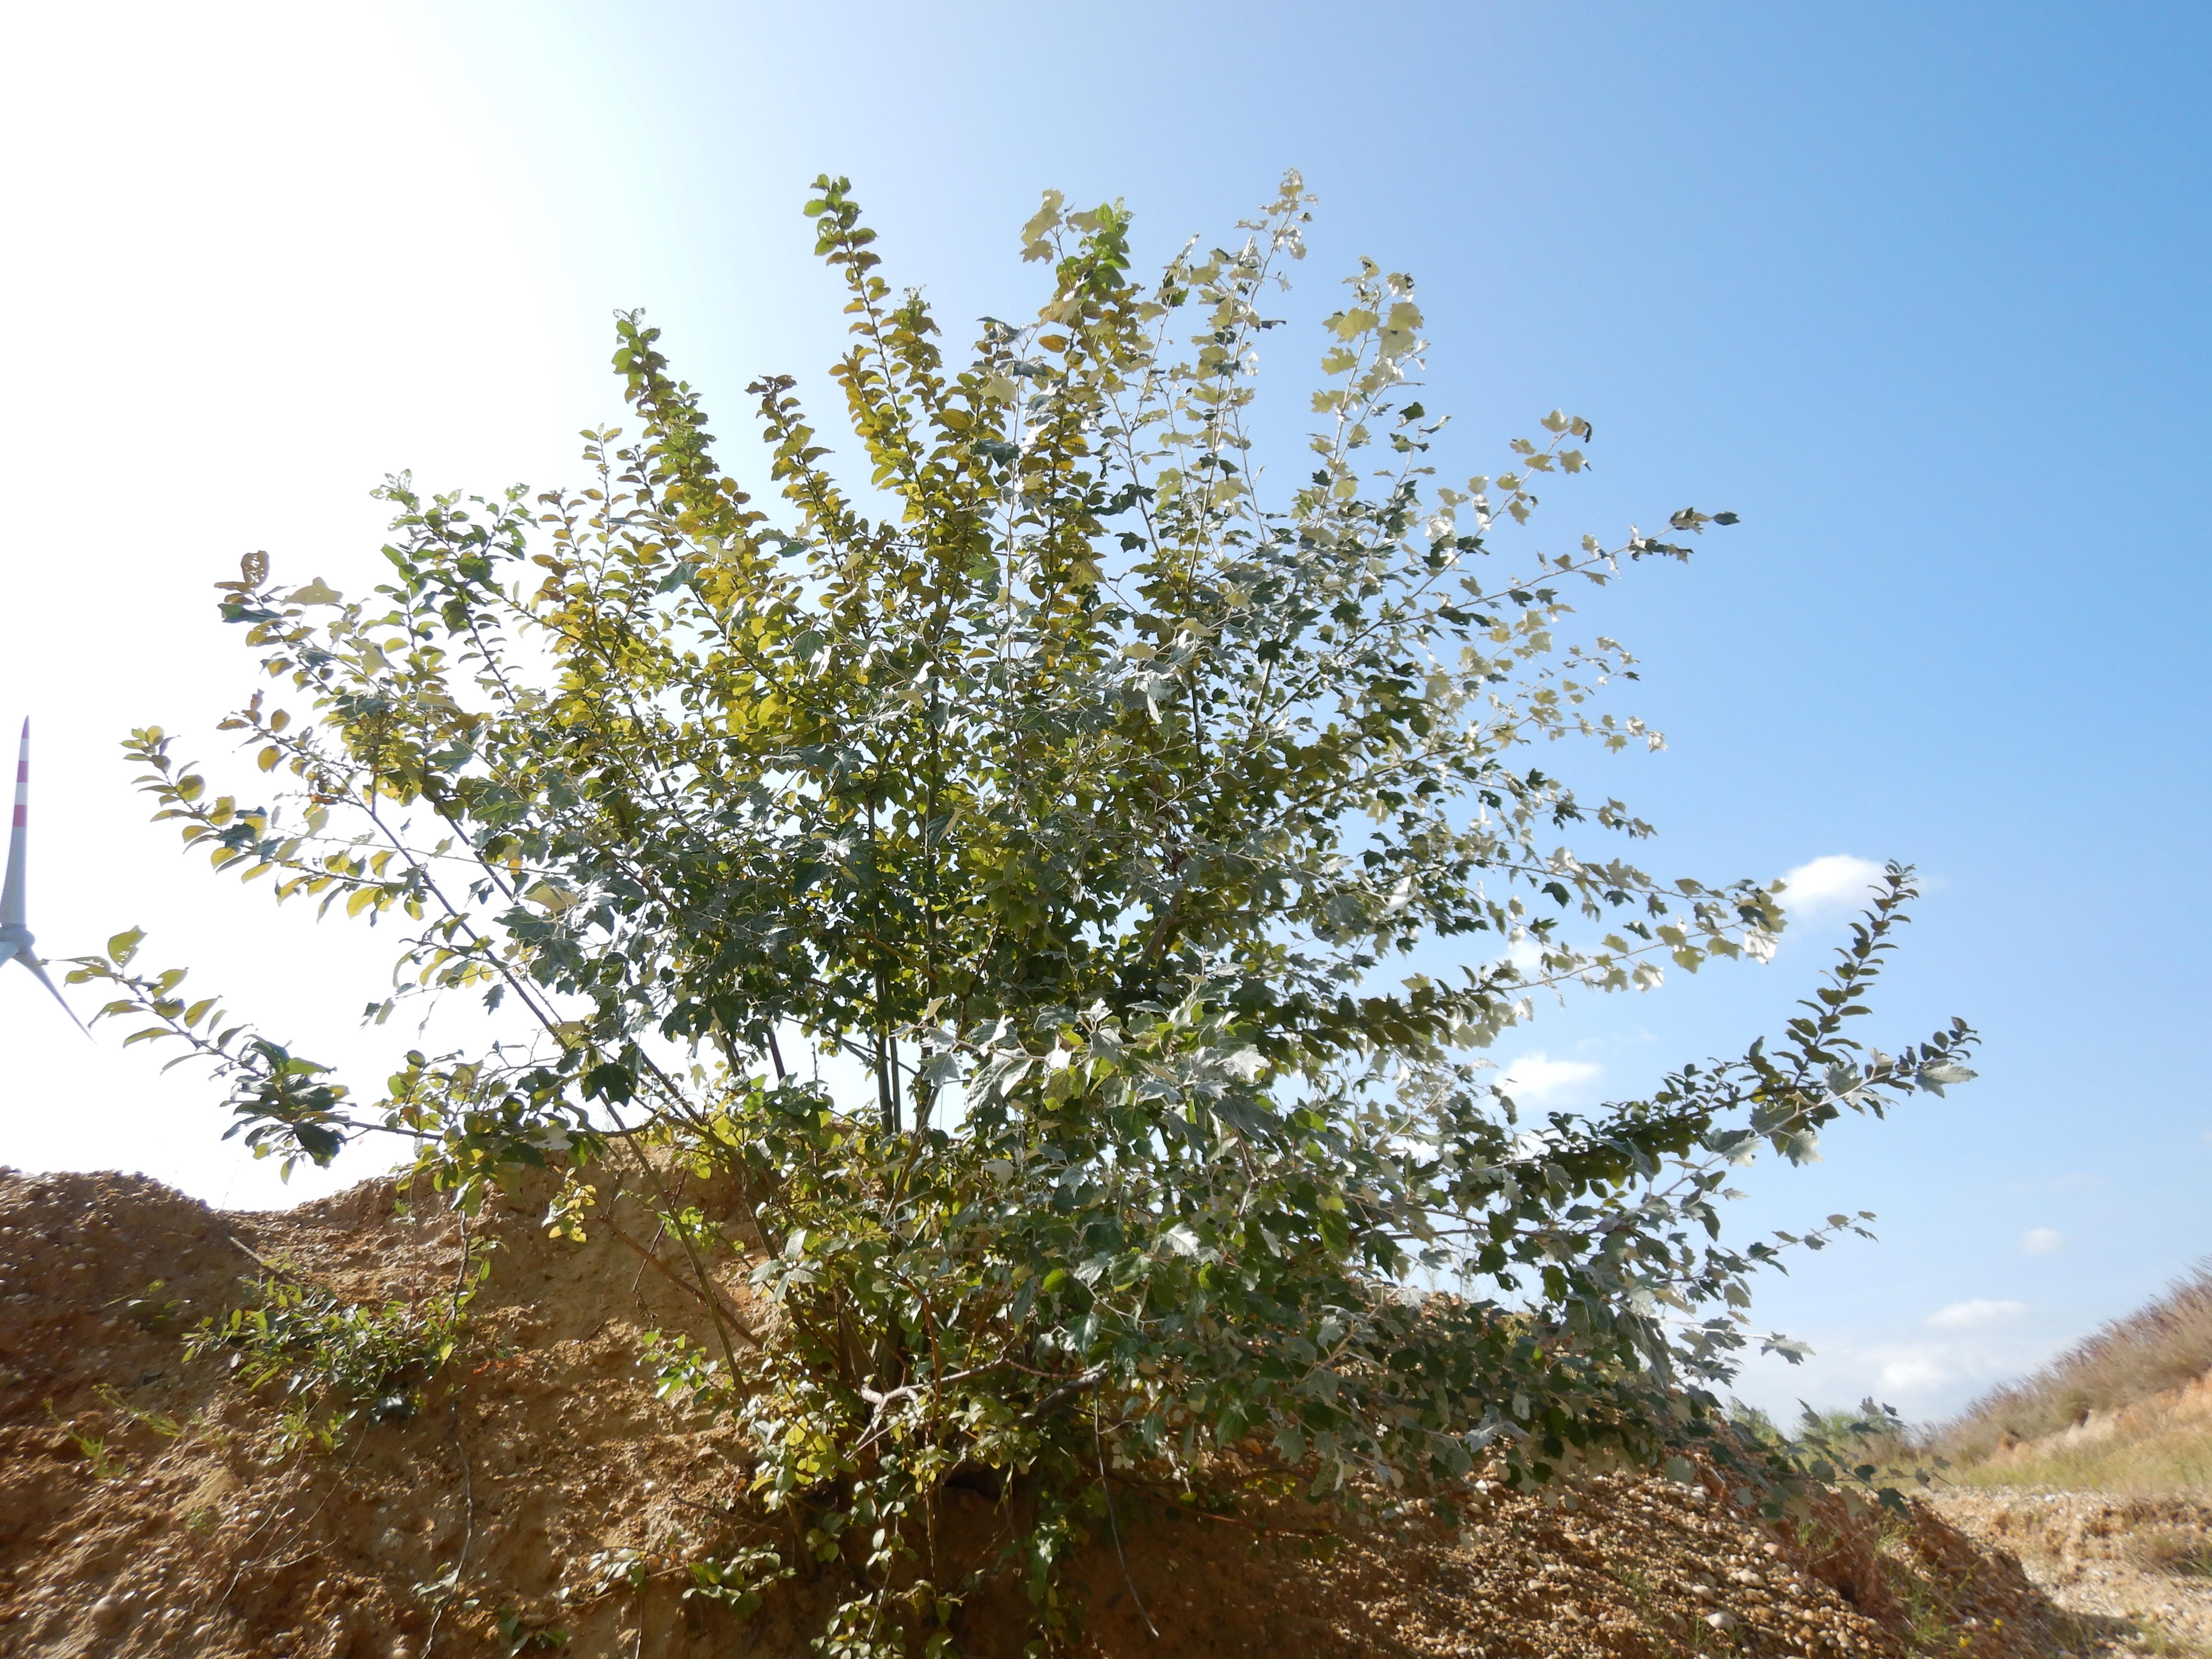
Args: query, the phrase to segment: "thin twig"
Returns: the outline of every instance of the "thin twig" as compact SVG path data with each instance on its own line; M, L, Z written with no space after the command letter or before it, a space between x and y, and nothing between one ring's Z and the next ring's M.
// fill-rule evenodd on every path
M1136 1607L1155 1640L1159 1639L1160 1633L1152 1620L1133 1583L1124 1553L1108 1477L1099 1421L1097 1399L1093 1395L1094 1438L1097 1451L1101 1486L1109 1523L1109 1528L1124 1580Z
M301 1524L302 1529L320 1514L359 1458L365 1445L366 1432L356 1439L355 1451L330 1491ZM241 1576L249 1569L260 1566L267 1558L264 1556L242 1561L235 1567L215 1603L218 1607L224 1606ZM264 1532L274 1527L293 1511L272 1510L271 1514L258 1526L253 1528L241 1542L241 1547L250 1545Z
M473 1498L471 1465L459 1432L460 1399L457 1389L454 1398L450 1431L461 1466L464 1481L465 1507L464 1535L453 1571L453 1594L435 1608L422 1648L423 1659L428 1659L445 1609L461 1596L461 1578L473 1538Z
M1025 1414L1027 1420L1033 1424L1042 1420L1045 1414L1063 1400L1097 1383L1106 1374L1104 1367L1101 1367L1065 1382L1042 1397ZM1009 1360L1000 1363L1012 1364L1016 1363ZM1017 1364L1016 1369L1028 1370Z
M706 1304L713 1310L718 1310L757 1349L765 1346L749 1323L717 1295L713 1295L682 1277L661 1260L609 1221L600 1223L609 1235L640 1255L643 1261L682 1290Z
M365 1431L356 1439L354 1451L319 1503L299 1524L299 1530L304 1532L317 1518L343 1485L365 1448L367 1435ZM280 1572L318 1553L324 1546L317 1545L270 1571ZM232 1581L234 1585L237 1576L235 1572Z

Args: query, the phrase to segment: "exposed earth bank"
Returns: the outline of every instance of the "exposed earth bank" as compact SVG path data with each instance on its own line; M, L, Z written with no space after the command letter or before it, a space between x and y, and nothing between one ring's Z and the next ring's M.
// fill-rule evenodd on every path
M656 1396L639 1345L647 1329L704 1334L701 1296L635 1205L617 1196L581 1246L544 1237L542 1193L495 1200L470 1226L427 1194L404 1206L388 1180L285 1213L221 1213L142 1176L0 1173L0 1656L206 1656L210 1659L397 1659L546 1652L633 1656L804 1654L830 1603L824 1583L792 1581L747 1618L690 1589L690 1561L774 1540L774 1527L745 1499L745 1462L727 1434ZM2168 1641L2144 1607L2060 1610L2007 1551L2038 1552L2051 1529L1993 1499L1917 1508L1909 1526L1832 1506L1803 1528L1765 1528L1714 1489L1611 1477L1583 1486L1569 1508L1472 1486L1455 1528L1427 1518L1333 1534L1310 1511L1200 1524L1131 1486L1115 1502L1120 1542L1097 1537L1072 1574L1085 1613L1073 1650L1097 1659L1212 1656L1545 1656L1802 1655L1820 1659L2051 1655ZM282 1387L250 1390L219 1351L188 1361L182 1333L246 1303L270 1266L348 1302L435 1305L454 1291L465 1244L491 1267L454 1358L425 1386L357 1416L328 1447L288 1436ZM951 1630L957 1653L988 1659L1021 1651L1018 1593L973 1598ZM952 1492L946 1524L988 1539L997 1498Z
M2058 1606L2110 1625L2142 1631L2151 1643L2212 1654L2212 1504L2178 1495L2146 1496L1956 1488L1942 1494L1935 1506L1949 1522L2018 1557L2033 1581Z

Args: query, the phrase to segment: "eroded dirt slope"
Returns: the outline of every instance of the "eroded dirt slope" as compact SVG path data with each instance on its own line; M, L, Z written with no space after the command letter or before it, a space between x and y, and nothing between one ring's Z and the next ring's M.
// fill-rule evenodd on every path
M2087 1615L2160 1633L2180 1644L2212 1654L2212 1502L2179 1494L2150 1495L1960 1488L1944 1493L1936 1504L1947 1519L2018 1555L2030 1576L2056 1602Z
M462 1350L410 1417L360 1420L335 1449L284 1446L276 1392L247 1392L216 1355L187 1363L180 1330L250 1298L240 1281L276 1261L351 1300L430 1303L452 1292L465 1239L459 1219L427 1196L400 1214L389 1182L281 1214L221 1214L142 1177L0 1173L0 1654L386 1659L558 1650L580 1656L799 1655L818 1628L829 1585L793 1583L748 1620L684 1593L689 1559L773 1536L744 1496L748 1470L728 1437L655 1397L638 1348L645 1330L705 1331L698 1295L633 1204L616 1196L582 1247L544 1237L541 1192L494 1201L468 1235L493 1265ZM1094 1659L1216 1656L1650 1656L1790 1653L1849 1658L2080 1653L2128 1637L2125 1622L2057 1613L2007 1555L1984 1551L1929 1510L1904 1528L1831 1512L1802 1533L1762 1529L1706 1490L1625 1478L1593 1483L1565 1510L1499 1492L1470 1491L1460 1527L1425 1521L1332 1537L1308 1514L1254 1516L1254 1527L1193 1523L1130 1490L1116 1504L1120 1545L1101 1536L1075 1567L1090 1611L1079 1650ZM955 1632L961 1653L986 1659L1020 1650L1012 1594L973 1601ZM994 1525L991 1495L955 1492L951 1522L984 1538Z

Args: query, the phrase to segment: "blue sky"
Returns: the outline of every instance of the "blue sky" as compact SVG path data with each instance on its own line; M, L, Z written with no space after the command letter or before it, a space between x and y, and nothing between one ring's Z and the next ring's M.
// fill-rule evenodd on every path
M1766 1288L1758 1314L1818 1350L1797 1375L1754 1367L1745 1391L1766 1404L1876 1393L1933 1414L2142 1299L2212 1245L2212 1097L2198 1066L2206 791L2207 164L2212 17L2198 7L1624 5L938 7L460 4L52 9L27 21L0 74L11 391L0 422L9 516L0 529L0 718L38 722L34 925L61 954L143 922L150 954L364 1069L389 1050L328 1013L377 994L373 941L228 891L148 825L112 746L135 723L205 733L246 679L207 586L262 546L284 574L368 580L380 522L367 489L398 466L442 488L573 477L575 429L617 413L608 313L644 305L738 451L747 380L826 363L842 323L796 211L816 171L850 173L899 280L924 283L950 328L1028 296L1013 234L1044 186L1129 202L1150 251L1227 230L1293 164L1322 201L1290 318L1317 315L1358 254L1416 274L1433 337L1425 402L1455 415L1447 467L1494 471L1504 441L1559 404L1595 422L1595 474L1547 497L1544 527L1562 545L1691 503L1743 514L1690 568L1642 571L1583 613L1644 659L1629 706L1668 732L1665 753L1577 766L1661 826L1646 861L1674 873L1774 875L1824 856L1916 860L1929 887L1878 1024L1902 1041L1958 1012L1987 1036L1980 1083L1832 1136L1817 1169L1754 1174L1739 1219L1755 1229L1862 1205L1881 1212L1881 1243L1833 1249ZM221 1121L193 1075L81 1040L22 975L0 975L0 1159L27 1167L124 1165L236 1204L288 1196L216 1140ZM1802 994L1837 922L1811 914L1775 961L1548 1017L1498 1050L1564 1104L1637 1091L1668 1063L1741 1048ZM1314 347L1279 335L1268 368L1294 398Z

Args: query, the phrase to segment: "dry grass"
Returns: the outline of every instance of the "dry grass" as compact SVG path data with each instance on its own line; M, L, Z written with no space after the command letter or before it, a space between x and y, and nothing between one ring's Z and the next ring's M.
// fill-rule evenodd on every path
M2181 1278L2153 1304L2103 1328L2029 1376L1986 1395L1933 1434L1931 1449L1952 1462L1952 1479L1964 1485L2141 1493L2212 1488L2212 1420L2200 1388L2193 1397L2184 1392L2212 1374L2212 1259Z
M2157 1302L2106 1325L2029 1376L1982 1396L1939 1436L1951 1456L1978 1462L2009 1438L2031 1441L2082 1424L2094 1413L2111 1413L2188 1385L2212 1370L2212 1261L2208 1259L2179 1280Z
M2136 1534L2130 1541L2130 1554L2135 1564L2147 1571L2182 1577L2212 1578L2212 1540L2201 1532L2168 1526Z
M2212 1490L2212 1436L2203 1419L2158 1422L2159 1414L2147 1413L2154 1421L2134 1431L2075 1443L2057 1441L2030 1445L2008 1455L1971 1460L1954 1455L1948 1478L1960 1486L2133 1494Z

